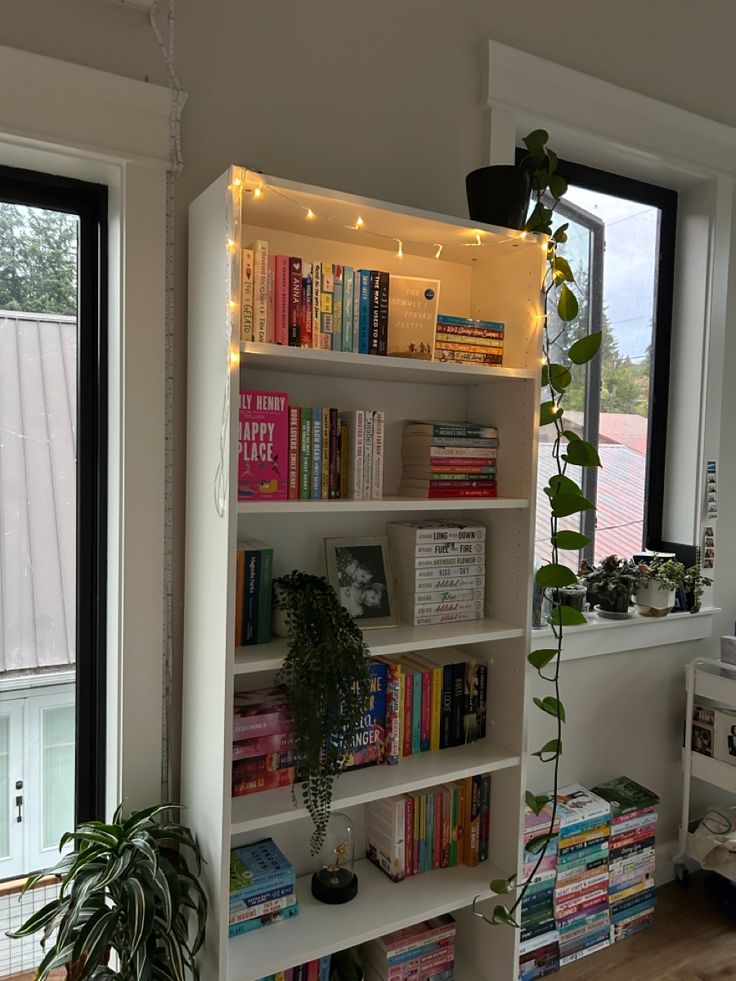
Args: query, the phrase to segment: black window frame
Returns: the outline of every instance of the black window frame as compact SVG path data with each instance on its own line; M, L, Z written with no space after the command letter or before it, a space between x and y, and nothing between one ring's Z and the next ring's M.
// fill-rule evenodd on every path
M107 515L108 465L108 189L105 185L0 165L0 202L70 213L79 217L77 348L77 435L76 568L75 817L77 822L105 818L107 649Z
M559 160L558 173L573 185L658 208L660 212L659 244L651 363L643 525L643 547L653 551L668 551L687 550L690 558L690 547L679 545L675 548L663 539L663 517L664 509L670 362L673 310L678 194L676 190L565 160ZM516 148L517 165L527 155L525 148Z

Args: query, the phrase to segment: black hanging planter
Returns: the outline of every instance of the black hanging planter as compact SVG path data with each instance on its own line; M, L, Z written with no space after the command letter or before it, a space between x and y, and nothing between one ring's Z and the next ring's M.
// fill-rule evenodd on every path
M531 174L529 170L513 165L495 165L478 168L466 175L466 189L470 218L482 223L523 230L526 222L531 192Z

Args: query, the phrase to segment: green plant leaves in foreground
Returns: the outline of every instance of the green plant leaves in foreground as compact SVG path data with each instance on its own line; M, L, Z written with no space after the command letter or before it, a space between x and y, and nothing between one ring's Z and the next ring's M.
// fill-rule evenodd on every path
M581 338L572 345L568 352L568 356L571 362L580 365L587 363L594 358L600 347L602 339L602 333L599 331L587 335Z
M526 849L533 854L539 854L545 846L557 836L549 833L545 833L531 838L526 845Z
M587 621L583 613L567 605L562 604L553 606L551 614L548 618L548 622L552 627L556 628L568 626L574 626L585 625Z
M568 493L582 495L582 490L577 483L567 476L555 474L549 480L548 488L545 488L545 492L551 497L561 493Z
M572 514L587 510L595 509L595 505L580 494L568 493L564 492L550 498L550 502L553 515L557 518L568 516Z
M543 762L550 762L557 758L562 752L562 742L556 739L551 739L541 749L531 754L539 759Z
M581 439L568 442L567 451L562 455L563 460L571 465L586 467L601 467L601 463L599 455L595 448L588 442Z
M579 306L577 299L572 291L567 284L564 284L560 291L557 304L557 308L558 314L561 320L567 323L573 320L578 316Z
M498 895L505 895L510 893L515 887L515 883L516 875L513 875L506 879L495 879L491 881L490 888L492 892Z
M537 572L535 578L537 585L542 589L552 588L555 587L560 588L574 584L577 580L575 573L566 566L554 563L550 563L541 567Z
M491 922L497 925L501 924L508 925L519 928L520 924L515 920L513 916L505 906L497 905L494 909L491 918Z
M559 408L554 401L549 400L541 403L540 408L540 426L548 425L554 422L561 414Z
M530 791L526 791L525 798L526 804L535 815L539 815L546 805L550 802L551 798L546 795L535 795Z
M535 696L533 700L535 705L542 711L560 720L562 722L566 722L564 707L561 702L552 696L546 696L543 700Z
M556 363L545 364L542 369L542 387L549 385L555 390L560 393L565 391L572 381L572 376L568 368L563 365Z
M538 670L540 670L553 660L554 660L558 652L556 648L554 649L539 649L531 652L528 656L529 663Z
M582 549L590 543L590 538L583 534L574 531L562 530L553 535L551 541L556 547L560 549L578 551Z

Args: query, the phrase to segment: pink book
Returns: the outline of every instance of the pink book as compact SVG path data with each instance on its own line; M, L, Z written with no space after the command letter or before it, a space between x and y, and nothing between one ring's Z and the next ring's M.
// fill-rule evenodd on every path
M234 737L241 739L279 735L290 732L293 728L292 716L284 692L279 689L255 689L234 694Z
M267 272L267 312L266 341L269 343L275 343L275 289L276 267L276 257L269 254Z
M287 346L288 340L289 294L289 257L284 255L275 255L274 314L274 343Z
M240 390L238 485L238 500L286 500L288 489L288 417L287 392Z
M259 736L243 739L233 744L233 760L246 759L277 753L293 752L296 746L294 734L289 732L268 736Z

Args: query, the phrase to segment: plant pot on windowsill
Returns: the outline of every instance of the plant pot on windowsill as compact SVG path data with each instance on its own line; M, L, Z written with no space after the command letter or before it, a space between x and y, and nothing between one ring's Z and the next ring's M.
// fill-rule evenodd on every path
M479 168L466 175L466 189L469 213L472 220L488 224L517 229L523 229L526 223L531 191L531 174L526 168L509 165L493 165Z
M675 604L675 590L662 587L657 580L652 580L645 586L640 586L636 593L636 606L639 613L646 616L655 616L659 617L667 615Z
M629 619L632 615L629 609L630 603L630 595L627 591L612 594L608 594L600 592L597 594L598 604L596 607L596 611L599 617L606 619Z

